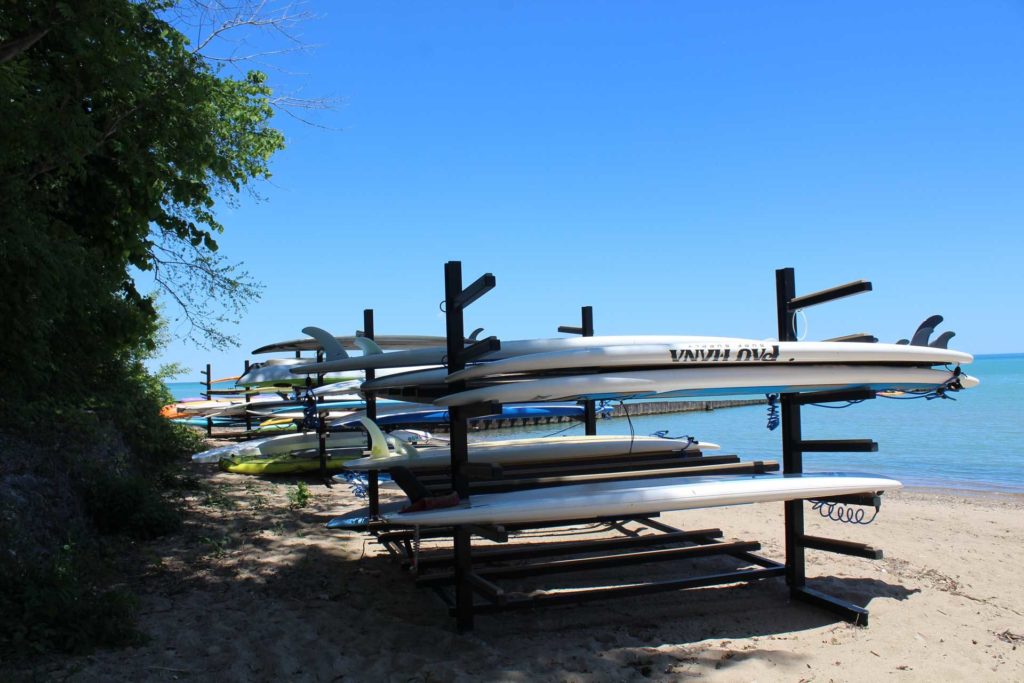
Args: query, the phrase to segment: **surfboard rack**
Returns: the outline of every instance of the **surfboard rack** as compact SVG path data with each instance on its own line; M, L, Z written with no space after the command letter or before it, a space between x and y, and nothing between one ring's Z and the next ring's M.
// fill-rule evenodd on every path
M792 598L824 607L855 623L867 625L868 610L807 586L804 553L807 548L878 560L883 553L869 545L808 535L804 532L803 501L785 503L786 562L780 562L757 555L761 543L749 540L723 540L721 529L681 530L659 520L657 513L500 525L483 524L414 529L389 526L380 519L378 472L368 473L369 515L359 520L353 517L350 527L369 530L386 549L413 569L417 585L438 590L461 632L472 629L475 615L532 607L569 604L723 584L744 583L785 576ZM472 495L602 481L675 476L778 471L781 463L770 461L741 462L738 456L664 453L561 463L538 463L498 466L468 462L468 422L471 417L500 414L501 404L487 403L449 408L451 465L447 471L393 470L392 476L414 502L426 499L467 501ZM780 399L782 412L783 472L801 473L803 452L877 451L877 444L870 439L814 440L801 438L800 406L836 402L858 402L876 397L874 392L863 390L784 394ZM482 355L502 348L496 336L478 340L465 337L464 310L496 285L496 277L487 273L463 289L460 261L445 263L445 305L448 372L457 372ZM701 576L654 575L638 582L619 576L599 581L606 585L520 592L518 586L499 585L500 581L644 564L666 564L714 556L740 563L727 569L723 565ZM872 289L864 280L797 297L792 268L776 271L780 341L796 340L795 311ZM509 541L510 532L595 524L617 537L584 540ZM581 310L581 326L560 326L560 333L593 335L593 310L588 305ZM879 495L858 495L819 499L830 503L879 507ZM373 339L373 310L364 311L364 335ZM373 392L366 393L368 416L375 417L377 401ZM464 389L466 382L454 382L439 389L449 394ZM473 537L504 545L473 549ZM421 540L448 540L452 543L420 549ZM596 426L590 420L586 433L596 433ZM861 341L867 335L849 335Z
M824 608L857 625L868 626L869 610L839 598L807 587L805 553L806 548L872 559L882 559L882 551L863 544L811 536L804 533L804 500L785 502L785 574L792 598ZM879 446L871 439L824 440L806 440L802 438L801 405L845 401L857 402L876 398L872 391L855 390L781 395L783 472L787 474L803 473L803 452L876 452ZM798 340L795 311L872 290L871 282L861 280L800 296L796 296L795 271L792 267L776 270L776 302L779 342ZM880 506L879 496L844 496L830 499L844 504ZM863 335L852 335L835 341L851 341Z
M761 545L754 541L723 541L719 530L684 531L656 521L654 513L606 519L566 520L521 525L483 526L462 525L449 528L412 530L379 530L378 539L393 553L403 552L415 565L418 584L435 588L453 587L453 596L443 595L461 632L473 628L474 615L549 604L562 604L719 584L752 581L785 574L785 565L753 554ZM468 418L499 413L500 405L488 404L450 408L450 472L442 475L402 473L396 479L416 497L455 492L463 502L474 493L532 488L598 480L726 472L767 472L778 468L778 462L741 463L736 456L669 457L669 453L653 455L645 461L634 457L561 465L561 469L532 466L507 466L480 479L468 461ZM494 582L501 579L714 556L733 556L746 568L688 578L624 583L558 592L535 591L528 594L508 593ZM448 373L455 373L480 355L500 348L500 341L491 337L466 347L464 310L496 285L495 276L486 274L464 289L460 261L445 263L445 304ZM507 548L472 551L473 535L504 543L510 531L595 523L624 534L625 538L564 542L546 542L537 546L517 544ZM453 538L452 550L422 557L418 542L425 538ZM562 332L593 336L593 308L583 306L580 327L560 327ZM454 382L443 388L448 394L463 390L466 382ZM587 433L596 433L593 405ZM427 575L423 571L443 567L441 574ZM525 562L512 567L503 564L512 559ZM639 524L640 530L627 528L627 524Z

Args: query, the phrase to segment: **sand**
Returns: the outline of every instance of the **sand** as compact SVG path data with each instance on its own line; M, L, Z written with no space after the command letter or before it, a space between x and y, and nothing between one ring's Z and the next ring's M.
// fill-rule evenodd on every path
M288 507L295 480L263 480L192 466L209 488L189 498L185 532L144 546L145 564L128 581L141 598L140 626L150 639L144 646L36 662L28 674L55 680L382 681L607 681L705 679L716 681L861 681L889 677L899 680L1024 680L1024 591L1020 580L1024 557L1024 496L905 490L888 496L876 521L866 527L837 524L807 513L809 533L866 542L885 550L885 560L873 561L808 550L809 585L869 607L870 627L854 627L817 608L789 600L784 580L667 593L567 607L478 616L474 632L459 635L436 594L415 587L409 575L371 537L324 529L324 521L361 505L344 485L328 488L308 478L311 497L305 508ZM662 520L683 528L721 527L728 539L761 541L764 556L783 559L781 503L665 514ZM708 559L685 565L670 563L540 580L511 587L582 586L610 576L675 576L722 567L733 561ZM531 541L576 539L609 533L598 526L568 528L555 536L528 534Z

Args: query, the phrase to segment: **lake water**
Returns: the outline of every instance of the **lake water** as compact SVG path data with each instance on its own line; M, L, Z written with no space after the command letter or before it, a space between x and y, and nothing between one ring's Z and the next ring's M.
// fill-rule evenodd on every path
M1024 492L1024 354L979 357L966 370L981 380L980 387L954 395L956 400L897 400L880 398L838 410L805 405L802 411L804 439L872 438L880 444L877 453L807 453L804 457L804 470L836 470L861 471L898 478L907 485L1018 492ZM746 459L781 459L781 432L766 429L766 406L752 406L711 411L632 418L633 430L640 436L667 429L671 435L687 434L722 445L722 453L735 453ZM599 434L629 434L630 426L626 419L599 420ZM199 383L175 383L168 385L176 397L196 396L203 390ZM554 432L553 425L529 430L538 435ZM570 429L567 434L582 433L582 426ZM502 431L486 432L488 436L500 436Z

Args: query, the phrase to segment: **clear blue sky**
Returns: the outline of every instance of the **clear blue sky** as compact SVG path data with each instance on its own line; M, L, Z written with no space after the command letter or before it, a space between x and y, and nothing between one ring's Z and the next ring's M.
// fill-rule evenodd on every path
M318 119L335 130L318 129L278 116L288 146L273 162L274 178L258 188L265 200L222 209L221 250L266 284L266 293L236 329L243 348L218 355L175 340L161 360L182 362L194 370L211 361L217 374L233 374L251 348L296 336L310 323L346 335L361 325L363 307L377 310L377 333L442 334L443 263L462 259L467 280L493 271L499 287L468 311L467 324L506 339L553 336L559 324L577 324L580 305L593 305L598 334L705 334L766 338L774 335L774 269L793 265L801 293L861 278L872 280L876 291L809 311L808 339L865 331L888 341L907 336L928 314L941 313L958 335L950 346L975 353L1024 351L1019 299L1024 290L1024 77L1024 5L1016 2L537 2L314 2L302 35L316 50L284 60L290 74L271 77L306 96L340 96L344 105Z

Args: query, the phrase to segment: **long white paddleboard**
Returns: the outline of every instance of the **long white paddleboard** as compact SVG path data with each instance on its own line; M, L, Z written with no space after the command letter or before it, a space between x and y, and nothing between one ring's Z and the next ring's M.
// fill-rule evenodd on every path
M458 381L516 373L541 373L554 370L589 368L649 367L653 366L674 367L703 365L798 364L834 364L857 363L920 365L966 364L973 361L971 354L939 348L879 343L843 342L766 342L737 339L730 341L651 345L609 346L524 355L471 366L448 376L447 381Z
M445 346L447 338L436 336L406 335L375 335L374 342L383 349L409 349L425 347ZM316 350L322 348L322 343L314 339L306 337L299 339L278 342L266 345L256 349L251 353L258 354ZM345 349L354 350L360 348L355 341L362 337L352 336L335 336L336 341Z
M751 503L781 501L884 491L901 488L902 484L897 480L866 474L832 473L793 475L730 475L710 477L677 477L661 479L593 483L500 493L473 495L468 501L453 507L406 513L385 513L382 519L391 524L406 526L444 526L460 524L515 524L630 515Z
M305 359L272 359L249 366L249 370L235 381L237 387L250 386L262 386L282 384L300 386L305 383L305 376L310 373L297 374L293 372L293 368L308 363ZM323 380L328 383L357 382L363 380L362 373L326 373Z
M491 401L503 403L576 399L592 399L674 397L759 393L786 393L863 388L878 391L928 391L944 385L955 377L955 372L922 368L863 365L803 365L769 366L752 366L683 368L664 370L643 370L535 379L478 388L444 396L433 402L437 405L458 406ZM963 388L971 388L980 382L975 378L961 373L958 377Z
M469 443L469 462L507 465L540 462L593 459L631 454L636 455L666 452L717 450L718 444L653 437L637 437L609 435L531 438ZM396 453L379 457L366 457L346 462L346 468L353 470L385 470L400 466L419 469L450 467L451 453L448 447L420 447L403 454Z
M481 356L485 360L495 360L520 355L583 348L613 345L618 346L640 344L662 344L723 341L731 338L717 337L661 335L663 336L611 336L575 337L506 341L501 341L501 349ZM418 366L443 365L447 356L447 346L441 346L414 349L339 359L296 367L294 372L313 373L360 369L399 368Z
M635 353L644 354L656 364L667 363L701 364L708 363L807 362L892 362L929 365L972 362L970 354L925 346L836 342L790 342L782 343L730 337L674 335L640 335L636 336L599 336L503 341L500 350L481 355L480 361L498 361L519 356L591 349L599 350L592 359L614 362L616 358L629 355L630 351L617 351L603 355L599 349L619 347L641 347ZM447 347L436 347L366 355L297 366L294 372L309 373L362 369L407 367L419 365L442 365L447 355ZM626 365L637 365L635 360L623 360ZM542 361L557 364L560 359ZM587 363L585 357L575 362Z

